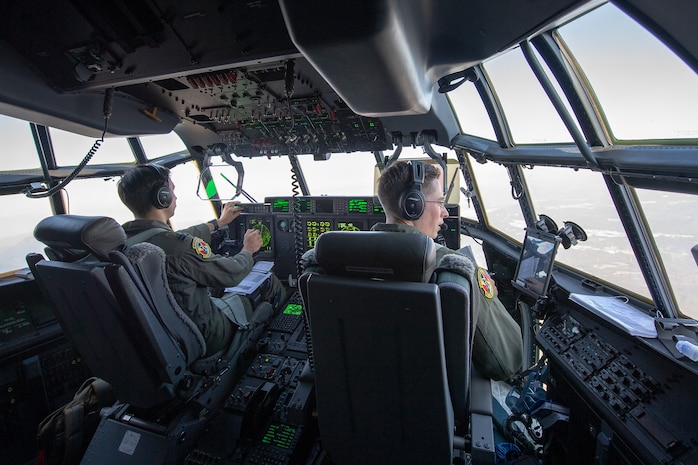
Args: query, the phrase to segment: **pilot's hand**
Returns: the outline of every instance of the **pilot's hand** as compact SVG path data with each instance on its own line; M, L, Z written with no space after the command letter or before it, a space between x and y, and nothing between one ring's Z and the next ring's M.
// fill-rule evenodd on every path
M240 215L243 210L243 208L239 206L240 202L235 201L227 203L223 206L220 217L218 218L218 222L219 226L224 226L230 223L236 219Z
M243 245L242 250L247 252L251 255L257 252L261 248L262 244L262 238L259 230L248 229L245 234L243 240Z

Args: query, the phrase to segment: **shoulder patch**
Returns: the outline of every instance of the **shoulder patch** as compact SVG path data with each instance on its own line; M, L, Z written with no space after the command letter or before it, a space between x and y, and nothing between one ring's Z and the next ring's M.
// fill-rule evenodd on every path
M478 286L482 291L485 297L490 299L494 297L495 293L495 285L492 279L489 275L487 271L482 268L478 267L476 272L477 276Z
M196 253L204 258L208 258L212 256L211 248L202 238L194 237L192 241L192 247Z

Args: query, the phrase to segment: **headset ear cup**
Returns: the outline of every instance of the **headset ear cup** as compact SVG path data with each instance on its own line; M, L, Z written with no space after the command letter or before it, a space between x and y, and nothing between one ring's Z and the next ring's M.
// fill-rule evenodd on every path
M412 179L410 187L402 192L399 201L399 206L401 214L406 220L416 220L421 217L425 209L426 203L426 199L421 189L424 179L424 164L420 161L412 161L407 163L411 171Z
M151 202L156 208L161 209L167 208L172 204L173 198L173 193L169 186L169 173L167 169L157 164L151 163L144 165L155 171L161 179L161 184L153 188L151 196Z
M171 205L173 197L169 186L160 186L155 193L153 200L154 206L159 209L163 209L167 208Z
M410 190L403 193L400 200L400 208L402 216L406 219L411 220L416 220L420 218L424 212L426 201L423 193L419 190L413 188Z

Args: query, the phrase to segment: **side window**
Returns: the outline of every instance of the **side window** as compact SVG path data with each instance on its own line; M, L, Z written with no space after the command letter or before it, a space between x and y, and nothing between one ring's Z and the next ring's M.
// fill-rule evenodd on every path
M292 182L291 165L287 157L256 157L252 158L235 158L242 163L244 171L243 190L257 202L263 202L266 196L292 196ZM232 167L227 165L217 168L212 166L211 171L220 197L225 201L232 199L235 194L235 189L231 183L222 178L221 173L226 173L230 182L235 183L237 174ZM250 201L242 196L235 200L243 202Z
M0 230L0 265L0 273L27 267L26 260L27 252L43 253L44 245L33 238L33 231L38 222L47 217L53 215L48 198L31 199L22 194L0 196L0 209L3 226Z
M355 152L357 153L332 154L328 160L316 161L310 156L300 156L299 158L304 175L310 191L312 195L345 195L349 192L354 195L373 195L373 178L375 159L372 153L366 152ZM336 176L328 176L328 172L336 173ZM289 183L287 192L291 193ZM289 181L290 179L290 164L289 166Z
M134 163L134 156L126 138L106 138L95 150L95 143L98 139L84 136L53 128L49 128L57 166L71 167L79 164L90 151L94 149L94 153L88 164ZM68 213L82 215L107 216L113 218L120 223L127 221L133 217L118 197L115 178L102 179L98 178L89 179L75 179L67 185L65 189Z
M0 230L0 273L26 268L26 254L30 252L43 253L44 246L33 238L33 230L37 223L45 217L52 215L49 198L31 199L22 194L0 195L0 220L4 226ZM8 171L8 176L12 176L11 171L20 171L32 169L39 170L40 166L39 160L31 132L29 122L5 116L0 116L0 138L3 142L3 149L6 155L3 160L3 165Z
M4 152L13 156L3 156L3 169L12 170L40 169L40 164L35 144L31 133L30 124L26 121L2 115L0 115L0 140L2 140Z
M520 49L516 48L485 63L484 68L496 92L498 98L501 103L513 140L516 144L557 143L572 143L572 137L532 71ZM560 95L561 91L557 88L556 81L552 81Z
M188 150L180 138L174 131L167 134L144 136L139 137L139 139L148 159L152 159L171 154Z
M476 162L471 165L480 195L480 199L487 216L487 222L489 226L503 233L520 242L523 238L526 225L517 201L512 196L510 181L507 171L503 166L490 162L482 164Z
M582 227L588 235L588 239L568 249L559 248L556 260L591 275L646 297L650 297L643 276L606 186L601 175L588 171L536 166L531 170L523 170L530 193L537 214L547 214L562 228L565 221L572 221Z
M639 189L636 192L651 230L668 276L680 311L688 317L698 319L698 295L695 291L695 286L698 281L698 267L691 253L691 248L698 244L698 196L694 195Z
M215 215L213 207L210 201L203 194L201 198L197 196L197 189L199 186L199 172L194 160L184 164L178 165L171 169L171 178L175 186L176 204L177 205L174 216L172 217L171 222L174 229L181 229L213 219Z
M485 107L473 82L466 82L447 94L453 108L457 116L461 130L464 134L468 134L492 140L496 140L496 136Z
M612 4L608 3L558 29L558 33L584 71L614 137L619 140L675 139L698 138L698 75L655 37ZM654 69L661 70L661 85L651 85L647 73L649 62Z
M72 214L92 216L106 216L111 217L121 224L132 219L132 214L119 199L117 191L117 184L118 178L92 178L90 179L75 179L65 187L68 211Z
M57 166L77 166L94 147L98 138L92 138L54 128L50 128L50 134L56 160ZM88 164L133 163L135 158L126 138L106 138L95 151Z

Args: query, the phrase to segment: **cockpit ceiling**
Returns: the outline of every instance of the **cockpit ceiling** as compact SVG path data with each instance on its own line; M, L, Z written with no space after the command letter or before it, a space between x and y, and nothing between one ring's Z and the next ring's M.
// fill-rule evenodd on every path
M125 85L186 75L206 70L257 63L273 57L277 59L297 52L289 37L276 1L268 0L222 2L218 1L203 1L189 2L169 1L111 0L95 2L90 0L57 0L49 3L39 0L30 0L21 2L12 2L3 9L6 17L22 19L5 22L3 38L32 64L57 88L65 92L88 88Z
M36 68L52 86L62 92L72 92L87 88L120 87L154 81L169 83L177 90L194 87L190 76L200 75L221 76L237 68L270 64L273 73L279 60L300 55L299 48L349 106L357 113L374 116L426 113L429 109L431 90L440 76L472 65L508 47L584 2L577 0L542 0L515 2L500 0L484 2L426 1L320 2L282 1L282 7L274 0L248 0L183 2L170 0L110 0L97 2L90 0L29 0L5 4L4 14L8 18L0 34L5 41ZM375 80L376 71L388 77L383 80Z
M0 30L0 107L4 113L69 130L77 126L84 135L100 135L104 89L115 88L114 111L108 127L111 135L138 135L167 132L180 123L208 130L215 143L224 142L242 156L353 151L390 149L398 134L404 143L412 143L419 133L432 133L437 144L449 146L459 129L443 95L435 91L437 81L443 76L471 67L576 14L600 4L602 0L455 1L451 0L336 2L312 2L308 0L245 0L184 2L172 0L53 0L28 0L4 4L5 23ZM698 40L682 32L679 9L672 7L673 14L658 15L649 25L689 61ZM646 19L654 6L641 0L619 0L619 5L637 18ZM678 30L674 36L660 32Z

